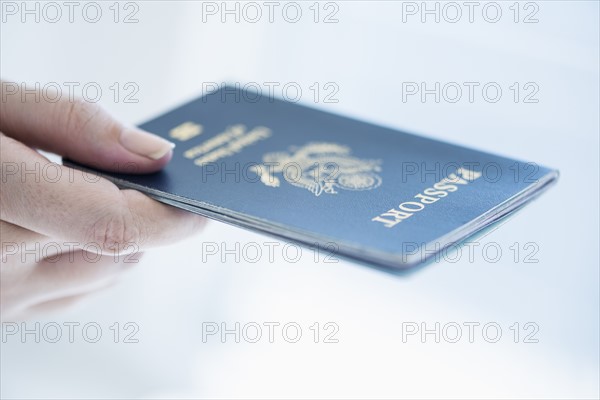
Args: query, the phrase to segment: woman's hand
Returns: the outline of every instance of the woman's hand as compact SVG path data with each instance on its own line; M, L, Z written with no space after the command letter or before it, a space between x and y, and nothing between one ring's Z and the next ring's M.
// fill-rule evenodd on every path
M21 91L17 84L2 81L0 117L0 153L1 171L0 194L0 240L1 244L0 307L2 319L21 317L31 311L65 303L109 284L129 265L138 258L141 250L187 237L203 226L206 219L160 203L134 190L120 190L111 182L51 162L34 149L50 151L86 165L106 170L115 170L126 165L135 165L138 173L148 173L160 170L171 160L173 144L159 137L132 127L126 127L95 104L77 100L62 99L57 102L44 101L44 96Z

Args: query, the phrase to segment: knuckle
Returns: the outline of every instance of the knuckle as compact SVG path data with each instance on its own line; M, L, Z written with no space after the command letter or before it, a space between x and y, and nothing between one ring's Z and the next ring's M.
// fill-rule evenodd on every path
M88 102L80 98L76 98L73 102L69 102L67 112L64 114L66 119L65 123L66 129L69 134L74 136L82 134L87 126L100 114L101 110L97 105L98 104Z
M141 232L138 225L131 214L122 211L118 211L102 216L92 225L89 235L89 239L100 247L101 251L113 254L117 254L125 251L132 246L138 246L141 238Z

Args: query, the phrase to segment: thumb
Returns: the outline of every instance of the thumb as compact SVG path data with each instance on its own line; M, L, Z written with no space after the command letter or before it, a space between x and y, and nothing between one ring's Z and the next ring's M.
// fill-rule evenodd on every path
M174 144L158 136L135 127L127 126L114 118L96 103L87 102L81 99L69 99L62 96L58 101L54 101L55 97L29 90L25 91L17 83L1 81L2 105L0 109L0 131L30 146L58 154L85 165L105 170L119 171L126 165L128 171L133 170L142 173L154 172L164 167L171 160ZM52 102L45 100L49 98L54 100Z

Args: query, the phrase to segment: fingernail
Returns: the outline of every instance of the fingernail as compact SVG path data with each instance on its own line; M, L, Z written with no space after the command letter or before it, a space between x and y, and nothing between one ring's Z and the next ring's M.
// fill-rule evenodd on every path
M163 157L171 151L175 147L175 143L166 140L158 136L136 128L127 128L122 133L120 139L120 143L128 150L139 155L147 157L152 159L157 160Z

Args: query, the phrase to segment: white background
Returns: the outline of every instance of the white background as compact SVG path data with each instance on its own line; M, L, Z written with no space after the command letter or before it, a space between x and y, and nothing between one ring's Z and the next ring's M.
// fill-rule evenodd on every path
M279 251L271 264L266 256L258 264L215 256L202 261L201 242L214 242L228 246L268 242L270 238L212 221L201 235L169 247L152 250L116 286L87 300L76 309L54 314L38 322L97 322L103 329L103 339L92 345L76 335L75 342L40 343L11 340L1 346L1 393L3 398L103 398L224 397L446 398L459 397L488 398L599 398L598 160L599 12L598 2L536 1L538 23L523 24L524 4L517 24L510 2L499 2L503 15L497 24L483 19L481 2L471 24L465 6L459 23L403 15L403 2L338 2L337 23L314 23L311 2L301 3L303 15L298 23L287 22L278 8L271 24L265 15L256 24L203 14L202 2L137 2L136 24L115 23L110 1L101 3L103 15L99 23L88 23L78 7L70 24L65 13L58 23L4 15L1 34L1 75L19 82L96 82L104 89L100 103L127 123L140 123L201 93L205 82L297 82L303 90L302 102L320 108L560 169L559 184L480 241L479 249L491 242L499 244L504 254L497 263L487 262L479 250L472 261L464 254L456 263L445 259L406 276L394 276L345 261L335 263L313 262L313 253L304 248L302 260L289 264ZM487 102L478 91L472 104L464 97L456 103L414 97L402 101L402 82L465 82L499 83L504 91L498 103ZM231 334L223 344L217 335L202 342L202 322L250 323L296 322L304 329L301 341L288 344L277 329L274 343L268 343L265 330L259 343L235 342ZM402 333L405 322L436 324L478 322L473 343L469 343L466 326L458 343L412 336L403 342ZM131 321L139 325L138 344L113 343L109 325ZM314 343L310 325L332 321L339 326L338 343ZM134 81L139 87L136 104L115 101L108 86ZM538 84L537 103L513 102L513 82ZM335 103L315 102L309 86L334 82L339 88ZM515 263L510 247L516 242L521 248L530 241L538 245L537 263L525 263L523 250ZM498 343L487 343L480 326L493 321L503 329ZM524 343L524 323L536 323L538 343ZM510 327L518 321L521 335L516 344Z

